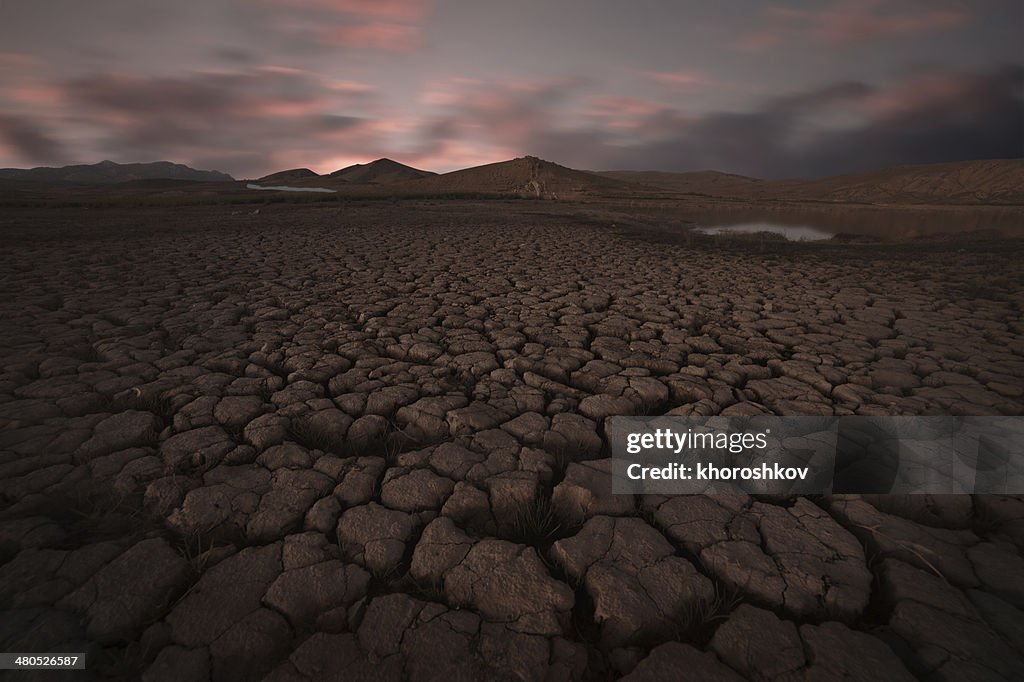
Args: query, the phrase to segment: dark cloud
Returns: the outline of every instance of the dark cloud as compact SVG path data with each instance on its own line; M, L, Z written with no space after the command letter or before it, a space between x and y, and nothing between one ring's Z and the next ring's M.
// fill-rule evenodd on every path
M435 147L443 147L442 135L456 139L484 126L495 142L511 144L521 153L534 154L576 167L596 169L645 169L679 171L713 169L767 178L819 176L890 165L1024 156L1024 67L1006 66L985 74L948 72L924 73L881 88L858 82L843 82L775 97L746 112L719 112L696 116L668 107L634 115L626 135L606 126L575 127L545 100L528 92L519 97L506 89L499 94L486 89L466 94L448 118L431 122L424 130Z
M242 75L219 75L215 74L186 78L146 78L112 75L98 75L72 81L66 85L65 92L77 106L98 109L120 114L162 117L186 117L219 115L241 104L240 94L250 78Z
M973 76L959 74L939 75L927 80L932 84L917 91L912 86L901 92L881 93L874 102L882 111L859 129L826 135L817 141L814 147L794 156L789 174L796 174L802 167L811 175L822 175L844 170L858 170L897 164L932 163L985 158L1012 158L1024 156L1024 67L1013 66L1000 69L992 73Z
M353 127L358 126L366 122L362 117L326 114L319 117L318 124L315 128L320 131L340 131L349 129Z
M372 88L347 87L333 89L312 74L293 69L269 68L227 73L200 73L178 78L147 78L108 74L73 80L62 88L77 124L97 130L108 156L123 159L177 159L243 176L279 169L277 165L299 162L304 166L330 154L330 146L351 143L360 128L373 124L369 118L344 112L345 107L361 108L373 99Z
M700 113L652 99L607 95L595 82L582 79L521 79L498 82L455 78L422 93L422 111L391 109L373 84L332 78L301 69L267 66L156 77L110 73L57 82L28 81L7 89L8 96L24 108L0 115L0 134L10 157L33 163L58 163L69 157L141 161L166 159L251 177L297 165L318 168L388 156L438 171L531 153L570 166L593 169L718 170L768 178L811 177L890 165L1024 156L1024 66L1009 65L983 73L923 70L898 81L880 85L850 80L779 94L743 110ZM28 106L41 112L32 118Z
M18 157L23 158L32 163L41 164L58 164L65 163L68 157L62 145L34 122L25 117L10 115L0 116L0 139L16 153Z
M858 85L787 98L783 107L777 101L753 112L742 114L722 113L707 115L692 124L682 124L671 139L610 153L604 165L671 170L709 168L768 178L819 176L892 165L1024 156L1024 100L1021 96L1022 69L1014 67L983 75L943 74L932 77L934 88L915 93L913 81L887 90ZM853 112L862 120L835 128L822 127L818 116L829 117L821 108L835 104L841 92L839 116Z
M844 81L805 91L787 94L776 98L770 101L765 105L764 109L798 114L823 108L849 104L869 95L873 89L865 83L854 81Z
M216 59L235 64L254 64L257 60L257 56L253 51L239 47L227 46L218 46L211 51L211 55Z
M0 26L0 165L98 160L145 161L162 158L252 176L295 165L325 170L386 155L440 171L532 153L572 166L594 168L719 169L768 177L820 174L894 163L1021 155L1021 67L986 70L1004 61L1019 62L1019 10L1008 0L892 0L841 0L746 3L742 12L726 3L590 1L583 13L575 4L525 0L500 5L470 0L216 0L192 3L53 0L12 4ZM889 79L914 63L934 68L892 84Z

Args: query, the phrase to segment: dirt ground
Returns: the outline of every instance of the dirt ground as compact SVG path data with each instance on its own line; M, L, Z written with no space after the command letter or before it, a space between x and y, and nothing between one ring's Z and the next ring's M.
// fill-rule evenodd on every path
M900 243L794 243L710 238L625 225L614 216L542 202L368 202L346 205L4 210L0 235L0 652L87 651L89 670L66 679L320 681L325 680L1024 680L1024 499L998 496L662 497L612 496L604 421L612 415L1021 415L1024 411L1024 240L932 238Z

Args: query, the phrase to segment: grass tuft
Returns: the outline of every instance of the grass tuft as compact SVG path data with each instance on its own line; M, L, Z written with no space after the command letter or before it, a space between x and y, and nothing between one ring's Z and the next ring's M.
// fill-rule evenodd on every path
M343 438L339 438L327 433L313 425L310 418L292 418L288 430L290 439L310 450L319 450L339 456L345 454L345 442Z
M563 527L562 523L556 513L549 494L539 490L532 498L515 509L509 528L508 539L512 541L538 548L544 548L556 539Z

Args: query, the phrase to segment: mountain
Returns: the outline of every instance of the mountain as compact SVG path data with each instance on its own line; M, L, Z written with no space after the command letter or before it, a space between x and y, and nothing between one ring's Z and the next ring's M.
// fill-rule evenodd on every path
M783 204L787 203L901 205L964 205L1024 206L1024 159L1000 159L899 166L816 179L765 180L721 172L599 171L576 170L530 156L437 175L386 159L347 167L329 175L319 175L307 168L290 169L262 177L256 182L313 187L329 187L349 196L438 197L500 196L533 198L694 201L719 200L741 203ZM202 191L234 191L230 176L216 171L204 171L168 162L122 164L106 161L97 164L68 166L61 168L0 169L0 189L37 198L47 185L60 192L95 191L91 186L117 185L116 191L172 191L188 194L195 183L218 181L219 188L201 187Z
M255 182L278 182L303 180L320 177L317 173L307 168L298 168L277 172L258 178Z
M232 176L216 171L197 170L184 165L163 161L148 163L120 164L110 161L103 161L93 165L74 165L57 168L43 167L28 169L0 168L0 180L26 181L43 183L108 184L142 180L165 179L203 182L224 181L233 181Z
M621 181L584 171L575 170L531 156L527 156L508 161L478 166L405 183L400 186L403 191L442 194L504 194L519 196L545 198L572 197L591 194L619 194L636 189Z
M386 158L382 158L367 164L356 164L336 171L330 174L330 177L353 183L391 184L428 177L435 176L435 173L414 168Z

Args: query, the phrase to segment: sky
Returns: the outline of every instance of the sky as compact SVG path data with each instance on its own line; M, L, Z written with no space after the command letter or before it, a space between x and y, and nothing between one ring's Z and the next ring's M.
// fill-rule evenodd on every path
M195 3L158 0L0 0L0 167L167 160L246 178L303 166L321 173L383 157L440 172L532 154L574 168L685 171L710 169L767 178L814 177L891 165L1024 156L1024 3L1019 0L868 0L695 2L680 0L210 0Z

